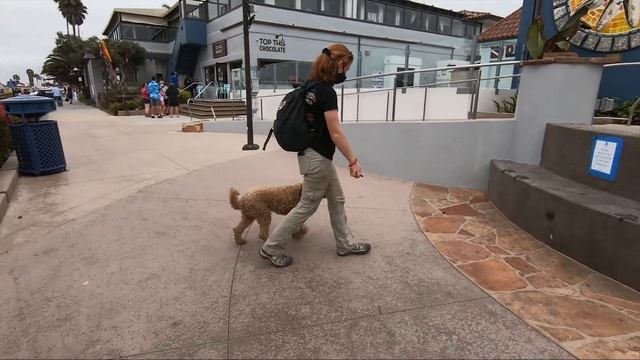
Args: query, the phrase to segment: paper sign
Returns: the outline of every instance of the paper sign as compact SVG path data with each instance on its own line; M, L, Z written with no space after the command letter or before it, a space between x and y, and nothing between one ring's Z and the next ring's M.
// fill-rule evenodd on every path
M593 141L591 154L591 158L589 171L590 175L600 177L609 181L614 181L617 175L619 161L622 153L623 139L619 137L603 136L596 136Z

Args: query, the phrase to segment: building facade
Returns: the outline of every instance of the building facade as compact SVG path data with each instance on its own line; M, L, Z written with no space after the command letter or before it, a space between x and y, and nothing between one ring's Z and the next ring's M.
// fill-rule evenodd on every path
M254 0L252 3L254 18L249 35L253 84L260 92L290 89L292 84L308 79L313 61L327 45L337 42L346 44L355 55L355 62L347 76L372 75L409 69L432 68L447 62L468 63L475 60L477 51L475 39L483 30L483 22L465 14L403 0ZM147 49L150 55L144 70L138 71L136 81L146 80L152 75L166 77L171 71L177 71L182 77L189 76L206 84L215 82L216 95L239 97L245 84L243 68L244 40L242 28L241 0L181 0L168 9L115 9L104 34L111 39L127 39L135 41ZM414 75L402 80L408 85L422 85L437 82L436 73ZM356 85L363 87L391 87L394 81L391 77L380 80L374 78Z

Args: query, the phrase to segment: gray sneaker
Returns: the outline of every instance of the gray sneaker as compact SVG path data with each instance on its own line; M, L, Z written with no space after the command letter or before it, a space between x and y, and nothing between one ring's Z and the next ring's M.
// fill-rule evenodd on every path
M293 258L292 257L285 254L279 255L271 255L267 253L261 248L259 251L259 255L263 258L270 261L271 262L273 266L280 268L286 267L292 264L293 260Z
M367 243L357 243L352 249L342 252L338 251L337 254L339 256L360 255L364 255L368 253L371 249L371 245Z

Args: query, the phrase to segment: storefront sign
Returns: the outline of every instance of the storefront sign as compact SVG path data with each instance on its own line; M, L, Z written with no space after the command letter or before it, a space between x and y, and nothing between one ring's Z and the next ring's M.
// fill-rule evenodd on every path
M611 182L615 181L617 175L619 162L622 152L623 142L623 138L608 136L596 136L593 140L589 172L590 175L602 178Z
M227 55L227 45L226 40L222 40L213 44L213 58L218 58L223 57Z
M509 45L505 45L503 48L503 54L502 59L513 58L516 56L516 46L515 44L511 44ZM500 60L500 47L498 46L492 46L491 49L490 60L492 61L496 61Z
M286 53L286 43L284 39L259 38L258 37L259 50L264 52L281 53Z

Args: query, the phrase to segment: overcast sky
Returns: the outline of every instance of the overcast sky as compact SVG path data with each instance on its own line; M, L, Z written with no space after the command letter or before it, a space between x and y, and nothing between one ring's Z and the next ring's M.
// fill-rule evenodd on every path
M21 81L26 83L26 69L31 68L37 73L41 71L44 60L54 46L55 32L60 31L66 32L65 22L59 12L53 0L0 0L0 14L2 14L0 50L0 82L5 83L13 74L17 74L21 77ZM84 24L81 28L81 34L84 38L94 35L101 35L114 7L126 7L133 8L140 7L159 8L164 4L173 4L176 0L84 0L84 4L88 9L88 14ZM523 0L426 0L425 3L446 9L463 10L487 11L501 16L506 16L521 6Z

